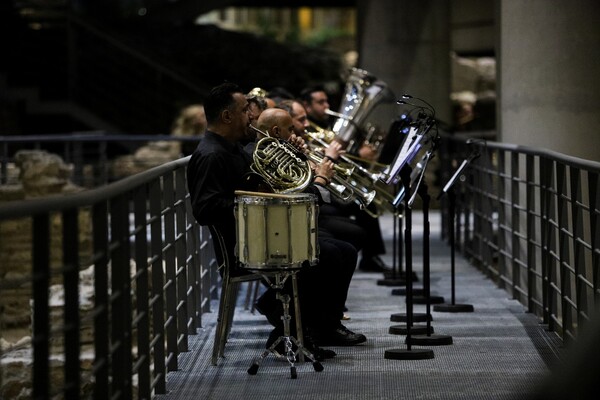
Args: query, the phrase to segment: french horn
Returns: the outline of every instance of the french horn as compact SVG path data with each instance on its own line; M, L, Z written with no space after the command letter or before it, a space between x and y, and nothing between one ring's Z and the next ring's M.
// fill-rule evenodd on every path
M309 161L318 164L323 160L324 156L316 152L310 152L305 155L290 143L271 136L267 133L249 124L252 129L265 137L259 140L253 153L253 163L251 167L252 171L260 175L275 193L290 193L303 190L312 182L313 174ZM361 190L348 181L353 172L353 168L346 168L334 164L335 173L330 182L326 187L329 192L343 202L356 201L361 207L367 207L373 200L375 196L375 191L367 191Z
M311 167L308 160L304 154L303 154L290 143L270 136L264 132L249 124L250 128L265 136L257 142L253 155L253 162L251 169L262 177L275 193L290 193L300 191L306 188L312 181L313 176Z

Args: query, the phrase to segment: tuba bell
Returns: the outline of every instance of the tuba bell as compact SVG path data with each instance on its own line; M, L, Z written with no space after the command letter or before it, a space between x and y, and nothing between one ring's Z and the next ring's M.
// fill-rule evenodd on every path
M352 68L345 86L345 92L341 102L339 112L328 110L328 114L336 117L332 130L338 139L350 147L356 142L361 130L365 130L365 121L368 116L377 105L381 103L390 103L395 101L394 94L385 82L378 80L364 69Z

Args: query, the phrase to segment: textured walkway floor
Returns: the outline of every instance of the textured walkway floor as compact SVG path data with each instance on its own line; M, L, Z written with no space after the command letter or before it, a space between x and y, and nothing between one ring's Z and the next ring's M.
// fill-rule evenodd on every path
M286 363L269 356L262 364L257 375L251 376L246 372L254 357L260 354L271 329L265 318L238 307L231 335L225 351L226 358L220 360L217 367L210 365L216 311L205 316L205 327L190 339L190 351L180 356L180 370L168 376L168 394L156 397L163 399L390 399L525 399L536 381L548 372L548 365L556 360L557 341L553 334L546 332L534 316L525 312L524 308L459 256L456 258L456 303L472 304L475 310L471 313L444 313L432 311L432 325L436 334L450 335L454 341L452 345L424 347L434 350L434 358L426 360L389 360L384 358L385 351L391 349L406 349L405 336L388 334L391 314L405 311L405 297L391 294L393 288L376 284L382 275L356 271L351 287L347 305L351 319L345 323L347 327L368 337L366 345L335 349L339 356L323 363L325 371L315 372L310 363L298 364L298 379L292 380ZM439 239L439 215L431 213L431 268L432 294L441 295L450 303L450 248ZM421 245L422 222L416 212L414 217L414 271L422 278ZM387 261L391 263L392 222L389 216L380 219L388 247ZM425 305L415 305L414 312L424 312Z

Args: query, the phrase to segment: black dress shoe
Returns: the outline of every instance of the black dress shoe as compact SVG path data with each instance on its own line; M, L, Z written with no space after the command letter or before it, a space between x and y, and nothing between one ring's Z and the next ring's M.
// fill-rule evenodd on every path
M366 272L375 272L384 273L392 271L392 267L386 265L382 259L378 256L374 256L372 257L362 258L359 264L359 270Z
M317 361L322 361L326 359L331 359L337 355L335 351L328 349L324 349L319 347L316 342L312 337L308 335L304 335L304 346L309 352L313 354L313 355Z
M323 346L352 346L360 344L366 342L367 338L362 334L358 334L353 332L344 326L340 324L337 328L325 331L320 333L315 339L318 345Z

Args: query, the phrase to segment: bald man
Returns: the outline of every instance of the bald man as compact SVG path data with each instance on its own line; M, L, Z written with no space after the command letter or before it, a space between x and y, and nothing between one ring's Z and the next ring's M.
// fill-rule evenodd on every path
M357 251L351 244L333 237L329 232L319 229L318 234L318 241L320 249L319 262L318 266L305 268L299 274L299 287L303 322L307 328L305 334L319 345L328 346L351 346L366 342L366 337L361 334L354 333L341 324L340 319L343 314L344 306L357 259ZM284 140L295 141L297 145L305 146L304 141L293 133L293 125L292 118L288 112L277 108L264 110L259 117L257 123L258 128L270 136ZM314 183L319 186L326 186L333 175L333 163L325 158L316 168ZM265 308L271 303L273 294L268 291L258 300L257 308L262 312L269 312ZM271 338L276 339L279 328L277 324ZM314 187L308 187L308 191L316 192ZM278 319L270 317L270 322ZM245 150L249 151L251 147L247 146ZM271 345L267 341L267 347Z

